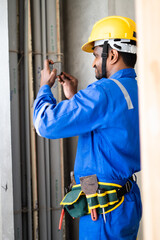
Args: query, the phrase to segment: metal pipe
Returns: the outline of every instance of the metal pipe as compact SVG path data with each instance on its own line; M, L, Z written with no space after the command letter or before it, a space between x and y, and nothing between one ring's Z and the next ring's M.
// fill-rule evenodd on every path
M34 95L33 80L32 61L32 41L31 22L31 11L30 0L28 2L28 49L29 55L28 53L29 67L28 71L29 73L29 102L30 122L30 135L31 157L32 181L32 192L33 200L32 198L33 212L33 238L34 240L38 240L38 206L37 179L37 175L36 148L36 139L35 132L33 124L33 107Z
M61 51L62 42L61 41L61 14L60 16L62 7L60 4L60 0L56 0L56 10L57 16L56 20L57 26L57 51L58 55L57 57L59 62L61 62L60 67L60 72L62 71L63 61L63 55ZM64 140L62 139L60 139L60 160L61 178L61 198L65 197L64 196L64 163ZM59 102L62 101L62 91L61 86L59 83L58 88ZM63 221L63 239L65 239L65 225L65 221Z
M47 35L46 39L47 47L47 56L48 58L54 60L52 61L56 61L56 55L54 54L56 50L55 47L55 40L54 38L56 34L56 30L55 11L55 1L53 0L52 3L49 1L46 2L46 21ZM57 193L55 183L53 186L52 181L55 176L56 176L55 173L54 169L58 170L56 169L58 168L53 168L52 161L55 161L55 156L52 154L55 149L59 149L58 143L58 141L54 141L55 144L53 144L53 140L50 140L49 145L50 143L50 169L48 168L46 173L49 177L47 182L48 183L46 184L51 186L51 207L53 210L53 193L54 195L54 199L58 198L56 193L55 195L56 191ZM54 230L54 238L57 239L56 232L58 231L55 231L56 227L54 225L55 221L56 223L56 218L53 218L53 213L52 216L52 228L50 225L50 230L51 232L51 228L53 233ZM55 91L57 90L55 89L54 89ZM51 170L51 175L50 173ZM50 213L51 215L51 210ZM56 147L55 145L56 143ZM54 174L53 172L54 170Z
M50 170L50 165L49 160L50 162L49 151L49 140L47 139L44 140L45 144L45 165L46 187L46 196L47 218L47 239L50 240L51 238L51 222L50 205ZM43 63L46 58L46 2L45 0L41 0L41 4L42 22L42 43Z
M51 175L50 179L51 183L51 198L52 220L52 239L62 239L63 232L62 231L60 232L54 230L58 228L58 224L61 211L60 205L59 204L62 198L61 191L61 168L60 163L61 165L60 146L60 140L50 140L50 149ZM59 73L61 69L61 61L60 63L61 58L59 57L60 53L58 55L57 48L57 33L59 37L59 30L57 31L57 15L56 0L49 0L46 2L47 10L47 15L46 13L47 21L47 52L48 58L53 60L55 62L54 67L58 69ZM52 89L55 98L59 100L59 94L58 85L59 84L55 83ZM58 46L60 45L59 43Z
M57 16L56 20L57 30L57 59L60 64L59 69L61 73L63 62L63 54L61 52L61 37L60 30L61 32L60 23L60 10L61 12L60 1L58 0L56 0L56 10ZM64 158L63 139L60 139L60 152L61 174L61 189L62 199L64 195ZM62 101L62 89L60 83L58 86L58 100L59 102Z
M25 23L24 25L25 29L25 46L24 51L25 55L25 125L26 149L26 161L27 179L27 197L28 223L28 240L32 240L32 217L31 198L31 167L30 163L31 159L30 158L31 154L30 147L30 131L29 112L29 86L28 79L29 81L28 68L29 68L28 63L29 58L28 53L28 20L29 8L29 4L28 0L25 0Z
M28 240L28 225L27 221L28 221L27 215L27 211L23 211L23 210L27 209L27 186L26 167L26 153L25 124L25 110L24 108L25 104L25 100L24 98L25 94L24 87L25 83L24 70L24 1L18 1L18 5L19 11L18 10L19 22L19 60L18 64L19 72L19 80L20 78L19 84L20 104L20 134L21 146L20 144L21 152L21 183L22 201L22 239L24 240Z
M14 231L16 240L21 239L22 239L22 225L21 202L21 174L20 151L20 122L19 115L20 117L19 108L19 92L18 69L18 56L17 27L17 2L18 1L14 0L8 2L9 20L9 47L10 51L9 55L10 67L10 90L11 96L10 94L11 108L11 122L12 144L12 152L13 174L13 185L14 207L14 227L15 231Z
M38 187L38 191L39 223L39 235L40 239L47 239L47 229L46 208L46 204L45 173L45 164L44 143L44 139L40 137L37 135L36 141L37 143L37 161ZM41 14L40 1L38 0L34 0L36 1L32 1L32 13L33 43L33 67L34 67L33 71L34 77L34 81L35 95L37 95L40 85L40 79L41 75L40 72L42 68L42 50L41 29Z
M45 162L43 166L42 161L44 160L39 161L39 156L38 159L39 168L38 166L38 172L45 170L45 174L43 171L43 177L38 174L39 178L38 182L42 178L41 183L42 187L46 182L46 189L39 188L39 195L43 194L46 198L47 222L44 216L42 221L40 213L39 218L40 222L47 223L47 236L41 239L51 239L51 230L52 228L52 239L62 239L63 232L54 231L58 228L58 224L60 213L60 208L59 203L62 197L61 192L61 161L60 148L62 149L63 142L60 147L60 140L51 141L45 140L45 154L42 150L41 158L45 157ZM57 30L56 7L57 1L49 1L41 0L42 30L42 54L43 62L46 56L58 62L57 66L61 71L61 62L60 43L58 43L59 51L57 55ZM40 15L38 21L36 16L39 8L38 2L34 1L33 5L34 9L33 20L34 25L33 30L33 43L34 47L33 52L36 65L34 76L37 78L35 85L36 89L36 94L39 88L40 72L42 67L37 64L40 63L41 44L39 34L40 36ZM57 85L54 89L54 96L59 99L59 91ZM37 140L37 154L39 154L39 143ZM41 226L40 229L46 230L46 226L44 223L41 229ZM51 221L51 208L52 209L52 223ZM42 236L42 231L40 233L40 240ZM58 35L60 31L60 27L58 28ZM42 199L39 197L39 204ZM40 205L39 207L40 211L42 210ZM47 38L46 35L46 27L47 29ZM51 198L52 204L51 206L50 198ZM60 40L59 34L58 36L59 40ZM53 227L51 228L51 222ZM58 10L59 12L59 5Z

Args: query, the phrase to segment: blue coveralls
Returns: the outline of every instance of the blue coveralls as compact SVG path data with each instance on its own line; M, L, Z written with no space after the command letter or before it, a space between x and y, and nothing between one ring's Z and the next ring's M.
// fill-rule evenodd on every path
M138 106L138 91L135 71L131 68L127 68L119 71L112 75L110 79L103 78L91 84L85 89L80 91L69 100L65 100L57 104L49 86L47 85L41 87L34 103L34 124L38 134L44 137L52 139L79 136L74 172L77 184L80 182L78 177L96 174L100 182L115 183L124 185L129 177L136 172L140 171L139 127ZM136 183L133 183L131 191L125 195L124 202L117 208L111 212L106 214L106 223L104 222L103 215L100 215L97 221L93 222L90 215L84 216L80 218L79 240L84 240L123 240L135 240L138 232L139 224L141 217L141 199L139 189Z

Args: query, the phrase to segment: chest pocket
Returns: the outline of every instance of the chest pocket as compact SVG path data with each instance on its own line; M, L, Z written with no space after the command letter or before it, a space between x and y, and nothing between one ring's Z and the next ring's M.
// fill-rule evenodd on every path
M131 100L130 96L126 89L118 80L114 79L109 78L111 79L110 80L114 81L120 89L122 92L127 103L128 109L129 110L134 108L134 107Z

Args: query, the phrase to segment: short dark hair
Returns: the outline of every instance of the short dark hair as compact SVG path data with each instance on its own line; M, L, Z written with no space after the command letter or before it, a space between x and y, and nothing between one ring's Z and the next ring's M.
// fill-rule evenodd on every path
M119 52L119 55L122 57L123 61L126 65L128 67L134 68L137 60L137 54L126 53L124 52Z
M126 65L128 67L134 68L137 60L137 54L136 54L121 52L118 51L120 56L122 57L123 61ZM132 45L136 45L136 41L133 41L132 39L131 43ZM109 45L109 50L110 50L112 49Z

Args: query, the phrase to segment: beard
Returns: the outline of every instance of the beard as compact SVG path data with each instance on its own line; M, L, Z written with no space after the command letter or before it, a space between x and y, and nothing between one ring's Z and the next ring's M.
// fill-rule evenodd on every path
M95 76L97 80L100 80L102 77L102 73L99 71L98 71L97 67L95 71Z
M103 77L100 75L96 76L98 75L95 75L96 79L99 80Z

